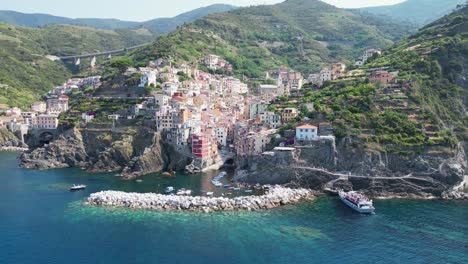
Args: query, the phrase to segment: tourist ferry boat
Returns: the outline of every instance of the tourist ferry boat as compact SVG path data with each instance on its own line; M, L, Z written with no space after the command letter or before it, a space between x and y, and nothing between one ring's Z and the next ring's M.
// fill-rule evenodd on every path
M360 213L366 214L370 214L374 213L375 209L372 200L371 200L364 195L355 191L347 192L340 190L338 194L341 200L341 201L354 210Z
M73 191L75 191L82 190L86 188L86 185L74 185L68 190Z

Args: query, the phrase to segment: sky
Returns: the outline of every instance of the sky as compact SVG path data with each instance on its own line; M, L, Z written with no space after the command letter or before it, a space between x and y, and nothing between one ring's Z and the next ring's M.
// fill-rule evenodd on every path
M240 6L245 6L263 4L276 4L284 0L169 0L70 0L0 0L0 10L10 10L27 13L41 13L74 18L115 18L123 20L136 21L144 21L161 17L172 17L181 13L212 4L222 3ZM344 7L348 8L370 6L387 5L396 4L405 0L322 0L339 7Z

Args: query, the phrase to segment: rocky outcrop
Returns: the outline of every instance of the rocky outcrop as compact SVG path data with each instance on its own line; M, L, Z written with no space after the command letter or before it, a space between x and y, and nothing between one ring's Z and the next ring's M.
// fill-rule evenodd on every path
M317 190L334 187L363 191L372 196L398 196L441 197L443 193L451 189L462 182L467 166L466 157L462 147L453 148L441 146L426 147L420 150L420 154L414 155L410 157L395 153L387 153L380 151L368 150L358 147L351 140L345 139L335 146L334 141L327 141L317 142L310 146L297 147L295 151L276 151L274 154L239 158L236 163L241 165L237 175L236 179L251 184L281 184L292 183Z
M22 161L21 166L26 168L41 169L48 169L80 166L81 167L86 167L89 172L119 172L123 177L131 178L140 176L165 170L181 170L192 161L188 156L175 150L171 145L164 142L162 135L146 127L127 127L118 129L80 129L76 128L65 132L58 139L43 147L38 148L26 153L21 156Z
M85 166L87 159L87 154L84 147L82 135L78 129L73 129L68 131L67 131L52 143L28 152L23 153L21 156L21 167L36 169L45 169L62 168L78 166Z
M24 143L17 137L7 129L5 128L0 128L0 149L7 149L5 150L12 149L18 149L27 148L27 145Z
M166 166L166 154L164 151L161 134L157 133L153 137L153 142L151 146L147 147L144 151L142 155L133 158L125 167L122 172L122 175L126 177L135 177L154 172L158 172L163 170Z
M184 153L175 149L173 145L164 142L163 139L164 136L160 133L154 133L151 145L145 149L142 154L133 158L122 171L122 176L129 178L133 178L147 174L163 171L179 171L184 169L186 165L191 162L191 157L189 153Z
M150 193L130 193L111 191L107 191L91 194L87 201L87 205L123 207L138 209L159 210L181 210L209 212L220 211L253 211L269 209L295 203L306 200L313 200L314 194L311 190L305 189L292 189L279 186L273 186L267 194L260 196L245 196L233 198L217 197L198 197L186 196L166 195Z

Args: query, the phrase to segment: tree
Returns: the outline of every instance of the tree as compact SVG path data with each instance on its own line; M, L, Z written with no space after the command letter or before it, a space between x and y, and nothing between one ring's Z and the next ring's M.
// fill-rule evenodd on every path
M129 66L133 65L133 61L131 58L127 57L122 57L114 59L110 62L110 65L111 67L119 70L119 72L124 73L127 69Z

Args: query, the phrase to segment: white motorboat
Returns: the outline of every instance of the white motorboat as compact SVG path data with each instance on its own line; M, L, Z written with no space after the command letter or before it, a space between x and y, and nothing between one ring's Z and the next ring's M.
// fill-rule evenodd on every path
M73 191L75 191L82 190L86 188L86 185L74 185L68 190Z

